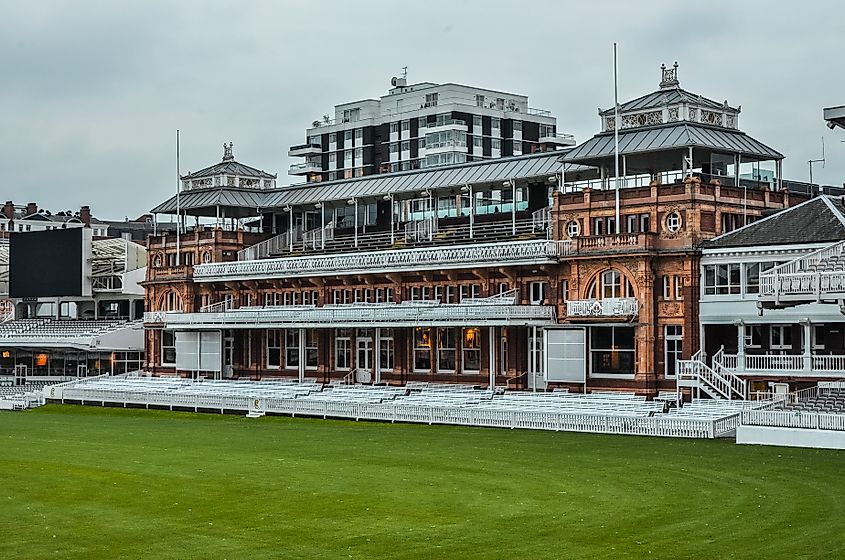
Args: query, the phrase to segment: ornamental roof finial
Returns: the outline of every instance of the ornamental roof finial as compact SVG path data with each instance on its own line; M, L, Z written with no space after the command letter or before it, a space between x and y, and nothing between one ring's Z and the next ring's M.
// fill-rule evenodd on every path
M659 87L662 89L667 89L679 87L678 72L678 63L676 60L672 68L666 68L665 64L661 64L662 78Z
M228 146L224 141L223 145L224 151L223 161L225 162L230 161L234 161L233 152L233 143L229 141Z

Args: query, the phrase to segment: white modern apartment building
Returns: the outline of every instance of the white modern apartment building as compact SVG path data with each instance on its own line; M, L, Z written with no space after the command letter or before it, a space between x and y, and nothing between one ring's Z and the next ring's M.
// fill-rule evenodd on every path
M572 135L558 133L556 119L549 111L530 108L527 96L451 83L440 84L425 82L408 85L405 78L393 78L392 87L386 96L335 105L334 113L313 121L306 131L306 143L290 147L288 156L305 158L303 162L292 165L288 174L306 177L309 182L345 179L380 173L401 171L552 150L562 146L572 146L575 142Z

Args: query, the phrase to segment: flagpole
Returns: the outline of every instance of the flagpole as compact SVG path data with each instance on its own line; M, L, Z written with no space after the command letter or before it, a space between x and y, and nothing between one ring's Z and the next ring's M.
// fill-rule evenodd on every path
M176 156L177 178L176 204L177 216L176 243L176 266L180 266L181 262L181 248L180 241L181 219L180 190L181 192L180 160L180 132L177 128L176 135Z
M615 214L616 234L621 233L620 212L620 195L619 190L620 186L619 165L619 129L620 125L619 118L618 86L617 65L617 45L614 41L613 46L614 93L614 151L615 173Z

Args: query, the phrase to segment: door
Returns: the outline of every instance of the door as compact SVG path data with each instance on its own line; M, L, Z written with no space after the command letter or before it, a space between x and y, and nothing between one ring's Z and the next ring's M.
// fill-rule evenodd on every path
M226 335L223 340L223 376L229 378L233 377L233 365L234 343L234 339L230 331L227 331Z
M367 383L371 381L372 375L373 347L373 339L370 337L356 337L356 363L357 373L356 378L358 382Z
M677 374L677 362L682 359L683 326L678 325L666 325L664 338L665 354L665 376L668 378L675 378Z

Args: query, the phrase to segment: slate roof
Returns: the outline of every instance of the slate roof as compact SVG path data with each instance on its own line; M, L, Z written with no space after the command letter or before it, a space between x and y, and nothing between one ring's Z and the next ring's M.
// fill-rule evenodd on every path
M714 110L725 110L725 104L717 102L711 99L690 92L678 87L674 88L661 89L624 103L620 105L620 113L625 112L634 112L652 108L661 108L667 104L672 105L683 103L692 104L703 107L708 107ZM610 116L614 114L614 109L611 108L600 112L600 116ZM739 109L728 106L728 110L736 112Z
M758 160L783 159L783 155L741 131L682 121L648 127L620 130L619 135L619 155L633 155L654 152L675 150L689 147L710 149L717 152L742 154L745 161ZM568 162L586 164L600 159L614 156L614 132L604 132L597 135L569 151L563 158Z
M845 206L841 197L822 195L790 208L781 211L746 226L719 236L703 243L703 248L726 248L756 246L822 243L845 240Z

